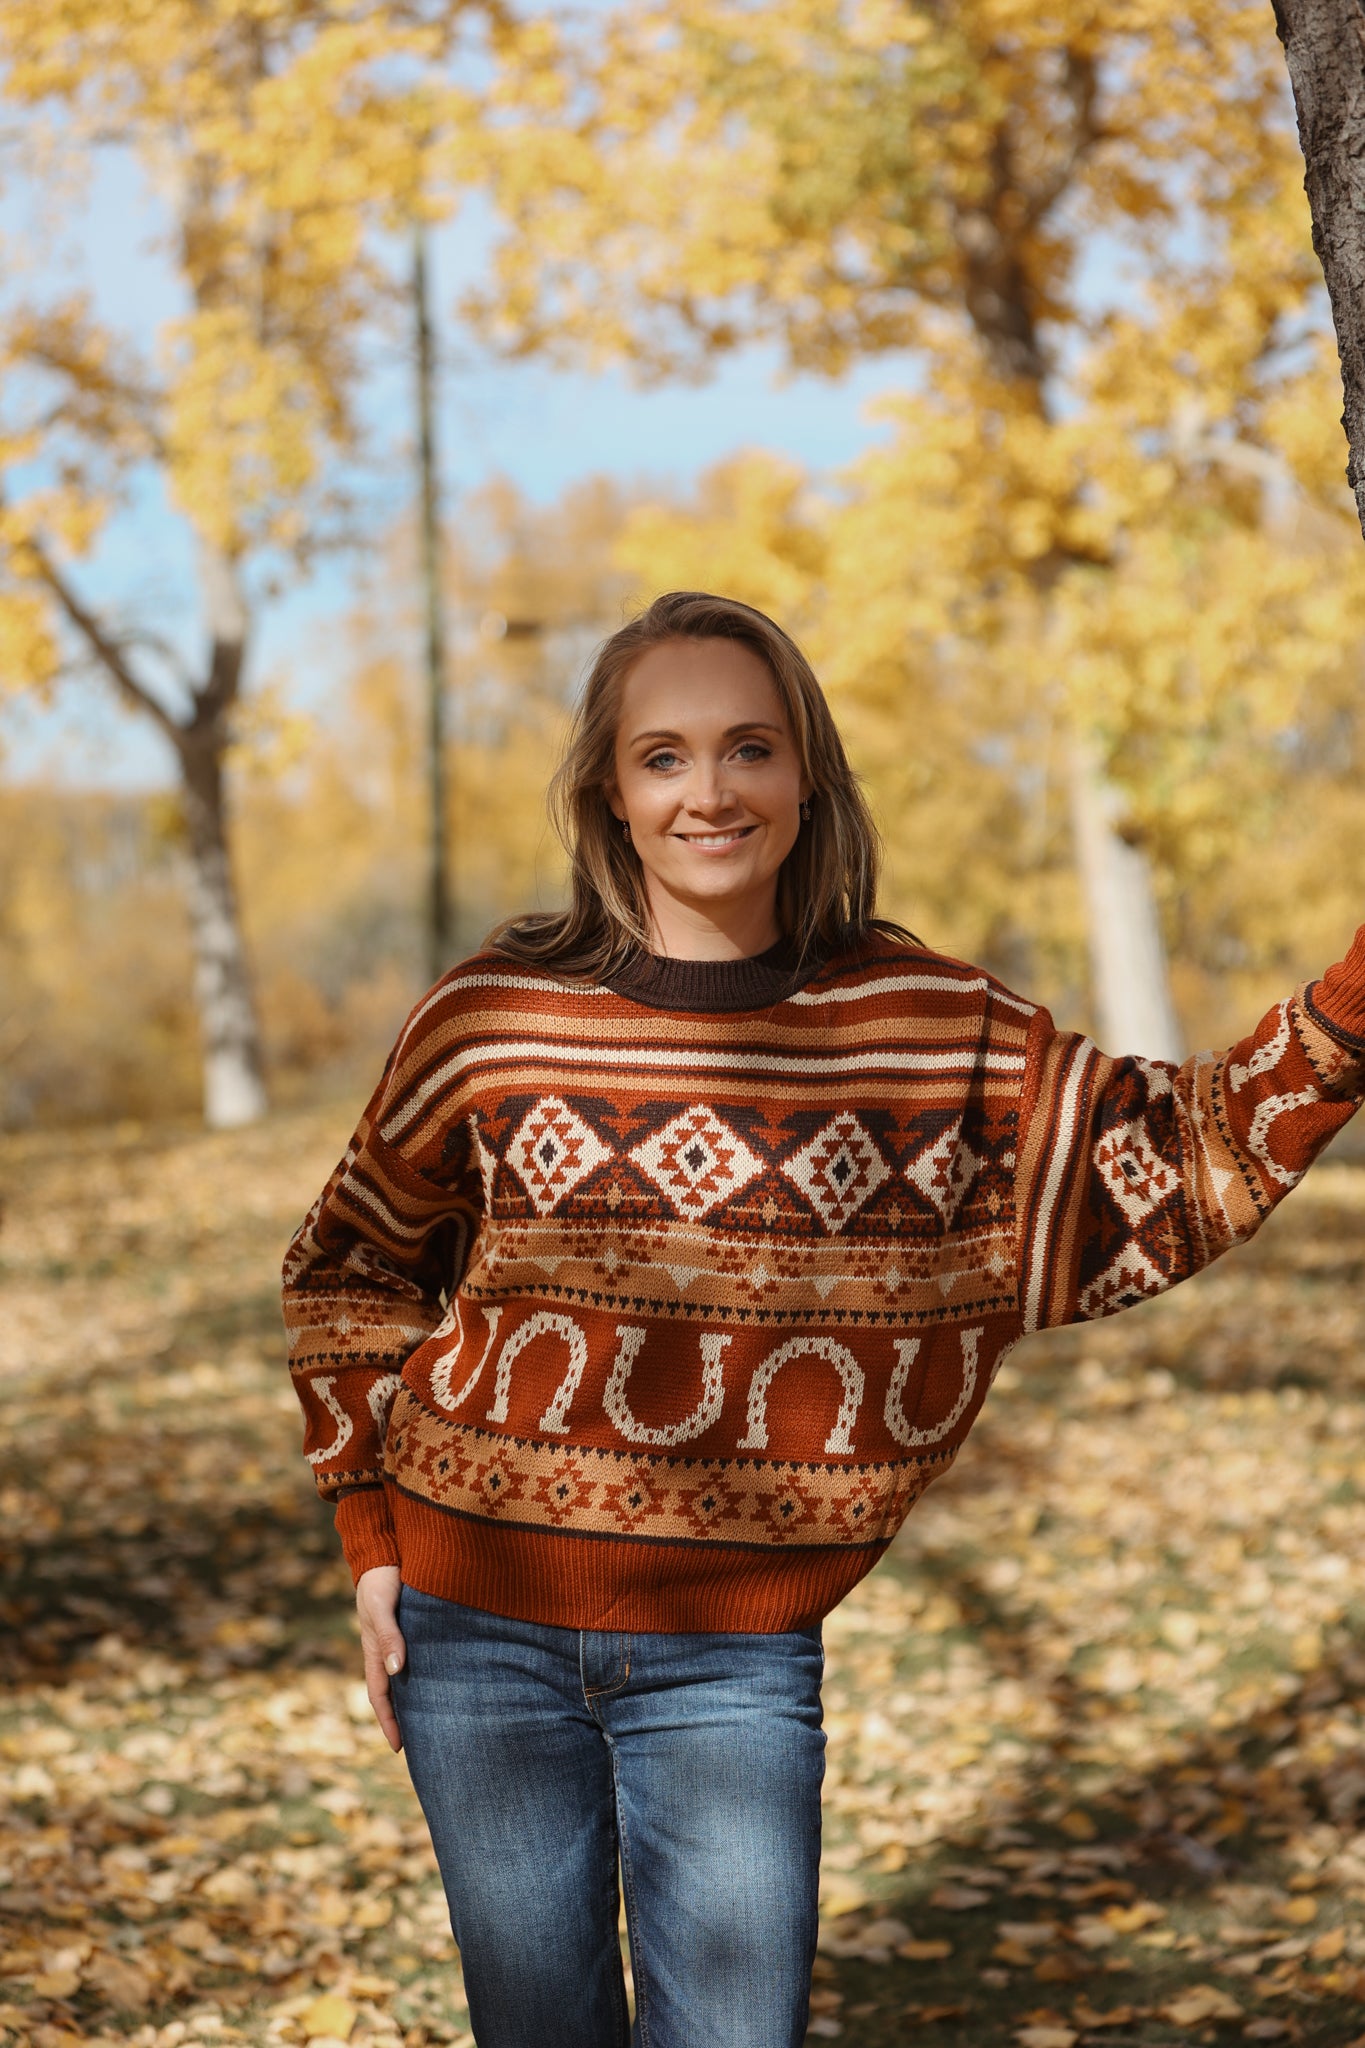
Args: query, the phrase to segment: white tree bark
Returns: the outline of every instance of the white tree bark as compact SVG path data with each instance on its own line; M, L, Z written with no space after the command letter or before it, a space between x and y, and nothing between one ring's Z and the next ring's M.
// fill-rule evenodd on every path
M189 910L195 958L195 995L201 1033L204 1119L210 1129L234 1129L261 1119L268 1107L257 1022L232 875L227 826L223 763L229 736L228 718L237 696L246 647L248 615L234 564L206 541L201 550L201 577L211 642L210 676L196 698L193 718L174 732L181 763L189 861Z
M1072 816L1077 858L1086 907L1097 1032L1104 1051L1179 1062L1182 1056L1181 1040L1170 992L1168 970L1149 863L1140 847L1126 840L1119 829L1122 807L1118 794L1104 776L1092 748L1078 741L1073 748L1070 770Z
M204 1121L211 1130L237 1128L262 1118L268 1106L261 1065L259 1037L232 878L223 799L221 755L206 747L197 758L182 750L188 849L188 897L195 962L195 996L201 1036Z

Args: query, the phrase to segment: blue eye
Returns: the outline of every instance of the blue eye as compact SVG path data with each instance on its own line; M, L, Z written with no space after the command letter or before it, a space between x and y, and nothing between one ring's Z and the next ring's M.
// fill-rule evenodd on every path
M737 751L742 758L767 758L771 751L764 743L754 742L745 742Z
M670 751L665 750L648 758L645 764L647 768L665 770L678 762L679 757Z

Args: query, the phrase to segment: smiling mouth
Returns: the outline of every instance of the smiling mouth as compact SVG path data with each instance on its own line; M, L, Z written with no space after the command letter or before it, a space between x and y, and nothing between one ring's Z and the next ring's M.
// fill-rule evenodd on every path
M722 832L703 834L674 834L686 844L705 849L721 849L739 843L757 828L751 825Z

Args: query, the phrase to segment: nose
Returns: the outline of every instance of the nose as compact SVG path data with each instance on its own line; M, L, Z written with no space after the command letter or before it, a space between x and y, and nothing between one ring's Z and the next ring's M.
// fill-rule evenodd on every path
M710 818L734 808L734 796L726 785L722 762L698 760L695 764L689 777L686 792L686 807L696 814Z

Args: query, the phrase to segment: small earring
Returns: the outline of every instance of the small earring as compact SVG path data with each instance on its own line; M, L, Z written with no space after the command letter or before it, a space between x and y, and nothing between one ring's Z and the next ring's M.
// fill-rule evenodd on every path
M627 843L630 843L631 837L631 829L628 820L622 820L622 827L623 835Z
M800 815L803 820L808 822L811 817L811 809L810 800L806 799L801 802L800 809Z

